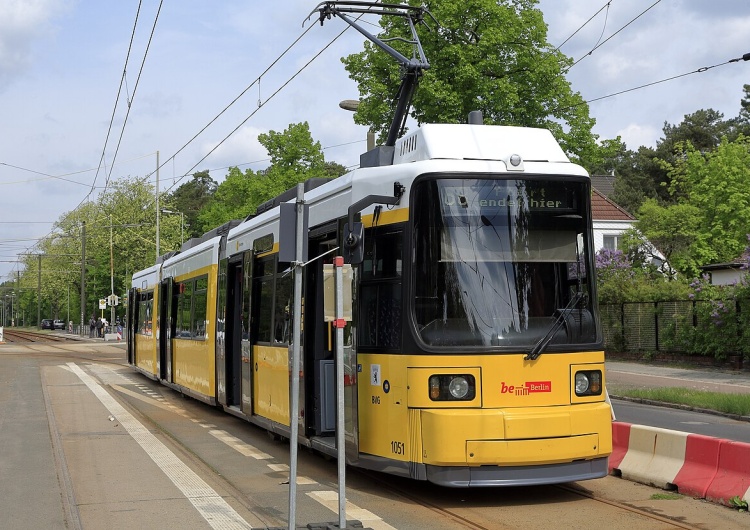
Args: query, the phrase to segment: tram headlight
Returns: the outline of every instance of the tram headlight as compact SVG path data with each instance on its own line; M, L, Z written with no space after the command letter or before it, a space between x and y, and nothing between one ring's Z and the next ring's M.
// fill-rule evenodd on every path
M469 384L465 377L461 376L452 378L449 384L449 391L452 396L456 399L464 399L468 395L469 389Z
M469 374L442 374L429 376L429 396L432 401L470 401L474 399L476 395L476 386L474 376Z
M577 396L585 396L600 395L602 392L602 372L598 370L594 370L590 371L580 371L575 374L575 392Z

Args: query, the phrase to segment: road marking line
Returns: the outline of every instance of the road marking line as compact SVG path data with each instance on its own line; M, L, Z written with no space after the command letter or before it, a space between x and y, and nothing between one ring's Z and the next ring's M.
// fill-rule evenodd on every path
M272 471L277 472L289 472L289 466L285 464L268 464L268 466ZM298 475L297 480L297 485L313 485L318 484L318 482L310 478Z
M115 390L123 394L129 395L134 398L164 410L168 410L182 417L187 418L189 417L186 411L182 410L164 402L164 401L145 396L139 393L117 385L109 385Z
M346 503L346 513L347 519L355 519L361 521L363 526L372 528L374 530L396 530L396 529L368 510L360 508L347 500ZM338 515L339 508L338 503L338 493L334 491L326 490L322 491L308 492L307 495L320 503Z
M231 447L245 456L253 457L258 460L272 459L271 455L267 454L237 438L221 430L212 430L208 433Z
M103 388L89 375L74 363L67 363L68 366L81 380L120 423L156 464L191 503L212 528L220 530L231 529L252 529L251 525L244 520L224 499L194 472L128 412Z

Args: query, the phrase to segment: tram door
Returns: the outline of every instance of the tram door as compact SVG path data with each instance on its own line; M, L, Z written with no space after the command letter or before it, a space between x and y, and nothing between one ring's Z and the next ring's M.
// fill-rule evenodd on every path
M326 254L337 246L336 225L330 227L331 231L310 238L308 258L326 255L309 263L306 268L304 326L305 372L314 376L306 378L305 399L308 409L305 415L308 420L308 435L323 436L331 436L335 435L336 421L335 342L336 334L331 322L324 322L324 264L331 264L336 251Z
M139 306L139 296L136 288L130 288L128 295L128 299L126 319L126 334L127 348L128 362L131 366L134 364L135 338L138 321L137 309Z
M158 322L156 332L158 336L158 367L159 379L172 383L172 343L174 314L173 311L173 283L171 277L161 281L159 288L159 299Z
M243 323L243 270L242 261L228 264L226 284L226 308L224 317L222 339L223 337L225 351L224 376L227 406L240 408L242 404L242 343L245 327Z
M241 409L249 417L253 412L253 397L252 381L253 377L252 348L250 333L250 324L253 270L253 252L245 252L243 259L243 265L242 270L237 269L236 274L241 277L241 302L236 304L236 308L241 308L241 312L235 319L241 331L240 337L241 369Z

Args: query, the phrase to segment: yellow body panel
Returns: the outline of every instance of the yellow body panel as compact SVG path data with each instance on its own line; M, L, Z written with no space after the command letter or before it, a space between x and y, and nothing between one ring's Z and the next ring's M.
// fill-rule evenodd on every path
M135 334L135 360L134 364L140 369L150 374L156 375L157 371L157 343L155 333L152 337L140 334Z
M399 208L394 210L383 209L378 216L378 226L382 226L390 224L402 223L408 221L409 217L409 208ZM369 228L373 226L374 214L369 214L367 215L362 215L361 220L364 227Z
M535 362L523 361L524 354L451 356L358 354L361 373L358 379L360 452L398 460L445 466L547 464L607 456L612 451L611 428L611 408L604 400L604 395L577 398L571 388L575 370L582 369L604 371L603 352L544 354ZM476 381L476 397L468 402L434 401L429 398L427 381L432 374L472 374Z
M287 347L256 346L253 349L253 393L254 413L263 417L287 426L290 426L289 415L290 406L289 402L290 384L289 351Z
M152 336L135 333L134 365L145 372L157 376L157 348L159 332L157 325L158 321L157 316L157 309L159 301L159 292L158 288L153 288L153 301L152 324L151 326Z
M466 445L466 460L469 465L527 465L561 463L579 459L601 457L598 447L598 438L596 434L564 438L554 438L514 441L469 441Z
M172 349L173 377L175 383L208 397L215 397L215 373L214 342L210 340L184 340L174 339Z
M452 409L421 411L423 438L423 463L435 465L493 465L548 464L580 459L608 456L612 449L611 426L611 410L607 403L600 403L560 407L544 407L540 410L529 409L456 411Z
M173 338L172 343L172 370L174 383L185 387L204 396L216 398L216 371L215 348L216 318L217 274L218 268L215 264L192 271L186 275L175 276L174 281L179 282L208 274L206 325L206 339L187 339Z

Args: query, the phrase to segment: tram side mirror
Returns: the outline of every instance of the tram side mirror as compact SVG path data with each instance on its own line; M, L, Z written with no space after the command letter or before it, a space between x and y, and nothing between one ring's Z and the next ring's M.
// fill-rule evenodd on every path
M354 265L362 263L364 251L363 239L364 235L364 228L362 222L354 222L350 231L348 222L344 226L344 232L343 255L345 263L348 263Z

